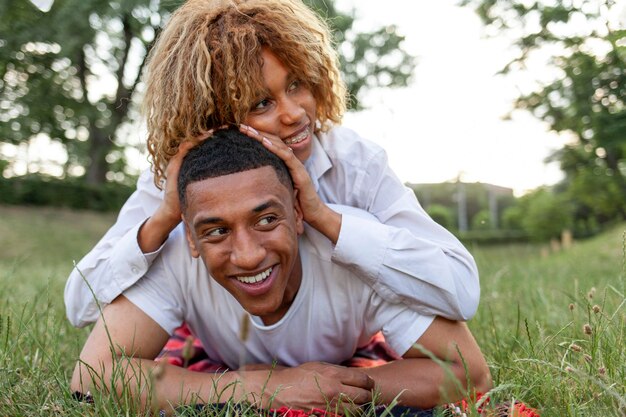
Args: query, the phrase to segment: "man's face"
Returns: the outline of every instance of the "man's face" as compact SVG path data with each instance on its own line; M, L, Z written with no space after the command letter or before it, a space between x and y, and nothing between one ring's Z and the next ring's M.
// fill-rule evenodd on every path
M186 190L187 205L184 215L188 239L193 256L202 258L212 277L233 295L250 314L261 317L266 324L276 323L287 311L300 286L302 272L298 250L298 235L303 232L302 214L293 191L281 183L272 167L266 166L260 168L209 179L189 184Z

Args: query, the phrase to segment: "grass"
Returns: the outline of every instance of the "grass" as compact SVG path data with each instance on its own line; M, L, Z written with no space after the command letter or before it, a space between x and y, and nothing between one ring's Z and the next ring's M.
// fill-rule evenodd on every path
M570 249L547 253L541 246L527 245L470 248L478 263L481 274L482 296L480 308L470 326L489 363L496 387L491 395L493 401L520 401L540 409L542 416L626 416L626 235L624 223L595 238L576 243ZM62 294L65 280L72 267L72 260L78 260L95 243L114 220L112 215L51 209L0 206L0 364L0 416L47 416L124 415L113 403L102 402L94 406L78 404L72 400L67 387L71 372L89 329L73 329L65 318Z

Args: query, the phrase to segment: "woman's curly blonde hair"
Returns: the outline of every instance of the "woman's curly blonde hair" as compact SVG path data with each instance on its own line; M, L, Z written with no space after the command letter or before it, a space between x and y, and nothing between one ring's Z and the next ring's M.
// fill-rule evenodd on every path
M160 188L165 177L165 167L183 141L195 140L212 129L227 125L239 125L244 121L249 111L265 89L261 69L262 63L261 56L262 48L268 48L311 90L316 102L317 117L322 130L341 121L346 105L347 91L339 73L337 53L333 47L328 26L300 0L189 0L175 11L151 51L146 69L146 91L143 109L147 119L149 153L152 159L156 185Z

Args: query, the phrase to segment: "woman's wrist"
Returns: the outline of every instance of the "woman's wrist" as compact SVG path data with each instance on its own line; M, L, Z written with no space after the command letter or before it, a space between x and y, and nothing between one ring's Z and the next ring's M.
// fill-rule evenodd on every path
M140 228L138 234L138 243L140 248L143 253L150 253L159 249L167 239L171 231L180 223L181 219L180 217L168 216L158 210L152 216L148 218Z
M318 215L312 220L308 222L311 226L327 237L335 246L339 238L342 221L342 215L329 208L325 203L323 206L319 215Z

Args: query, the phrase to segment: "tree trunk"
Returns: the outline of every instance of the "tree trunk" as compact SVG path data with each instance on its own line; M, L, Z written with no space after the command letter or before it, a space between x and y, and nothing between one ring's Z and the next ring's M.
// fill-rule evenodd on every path
M87 167L85 178L87 183L92 184L102 184L106 182L106 174L108 170L108 164L106 160L106 156L113 147L113 143L103 131L92 127L90 137L88 154L90 161L89 165Z
M626 201L626 178L622 174L619 165L620 160L621 152L607 149L607 155L605 160L608 168L610 168L613 172L613 177L617 183L623 197L622 201ZM625 207L623 203L619 203L618 209L622 218L622 219L626 219L626 211Z

